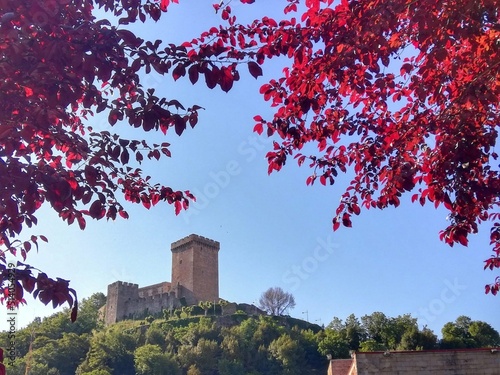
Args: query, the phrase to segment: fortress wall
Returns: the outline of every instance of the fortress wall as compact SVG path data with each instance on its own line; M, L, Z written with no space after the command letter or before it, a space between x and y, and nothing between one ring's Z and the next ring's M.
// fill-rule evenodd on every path
M128 318L132 318L136 316L161 313L163 309L168 310L178 307L178 302L174 295L173 295L167 293L165 294L142 298L131 299L125 302L124 310L123 311L123 315L118 317L120 320Z
M163 282L143 287L138 289L138 294L140 298L142 298L168 293L171 291L171 283L167 282Z

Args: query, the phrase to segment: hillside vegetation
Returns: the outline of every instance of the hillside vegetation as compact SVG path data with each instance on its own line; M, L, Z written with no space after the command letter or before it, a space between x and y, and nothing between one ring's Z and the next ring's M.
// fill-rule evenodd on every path
M74 324L69 321L67 312L57 313L42 320L37 318L25 328L16 333L17 358L12 363L6 358L7 371L8 375L24 375L28 366L30 375L192 375L325 374L327 366L327 355L337 358L348 358L350 350L368 351L373 350L412 350L469 347L500 346L499 334L487 323L473 320L464 316L458 317L456 321L447 323L442 330L442 339L438 340L436 335L427 328L419 329L416 319L408 315L391 318L380 312L358 318L351 314L345 321L335 317L325 329L314 324L288 317L253 315L240 310L233 314L221 316L221 308L207 308L207 304L175 311L162 317L149 316L141 320L126 320L107 327L100 322L98 309L105 304L105 295L98 293L83 301L79 309L79 318ZM0 335L0 347L8 347L8 333L3 331Z

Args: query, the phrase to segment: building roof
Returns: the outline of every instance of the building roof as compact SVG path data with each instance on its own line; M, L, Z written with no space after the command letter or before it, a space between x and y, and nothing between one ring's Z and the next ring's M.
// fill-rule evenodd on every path
M333 360L330 362L330 366L328 371L328 375L348 375L354 360L352 358L350 359L341 359Z

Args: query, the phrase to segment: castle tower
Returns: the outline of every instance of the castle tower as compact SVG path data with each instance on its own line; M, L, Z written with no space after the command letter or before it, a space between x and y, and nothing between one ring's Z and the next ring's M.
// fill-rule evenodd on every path
M220 243L198 235L192 234L182 239L171 244L172 258L172 280L171 284L172 288L176 293L177 298L185 298L187 305L196 304L201 301L214 301L219 299L218 257L218 252L220 248Z
M107 298L105 309L105 324L108 325L124 319L126 318L129 312L128 306L129 304L137 301L139 297L137 284L128 283L120 281L108 285Z

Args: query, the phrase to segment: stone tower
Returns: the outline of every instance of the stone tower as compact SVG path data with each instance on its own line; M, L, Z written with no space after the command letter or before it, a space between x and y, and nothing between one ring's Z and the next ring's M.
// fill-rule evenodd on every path
M106 306L105 307L105 323L108 325L124 319L127 313L127 304L131 301L136 301L138 298L138 291L139 289L137 284L130 283L119 281L108 285Z
M187 304L190 305L196 304L201 301L219 301L218 253L220 247L220 243L195 234L192 234L182 239L171 244L172 258L172 272L171 287L175 292L177 298L185 298Z

